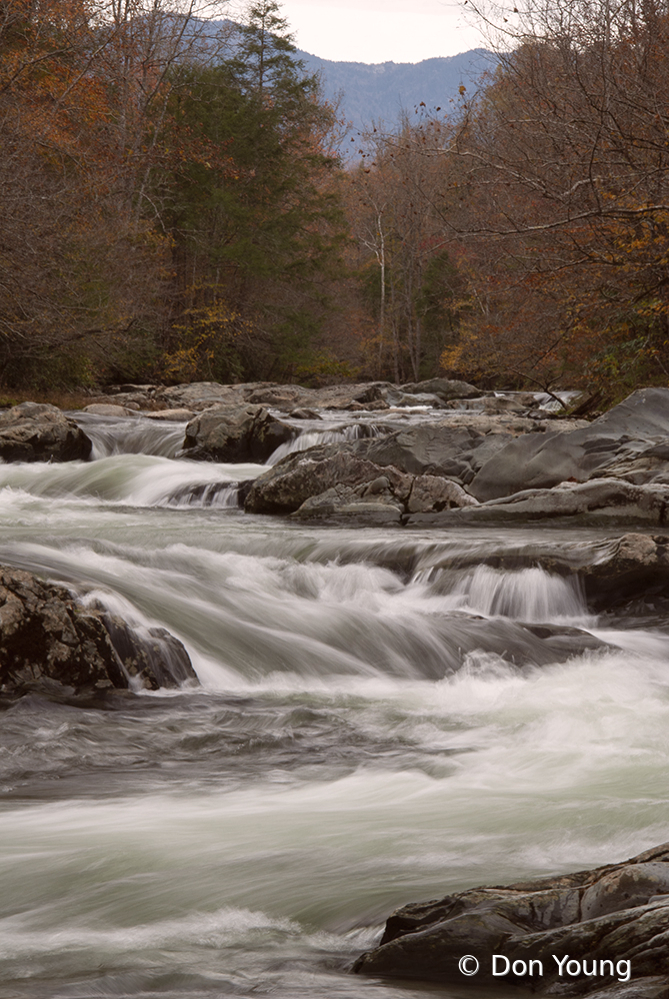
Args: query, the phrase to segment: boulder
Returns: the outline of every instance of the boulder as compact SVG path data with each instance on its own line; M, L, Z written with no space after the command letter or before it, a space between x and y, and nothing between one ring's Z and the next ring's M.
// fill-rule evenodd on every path
M608 541L599 546L590 562L578 570L589 606L595 611L635 601L649 602L659 597L662 602L669 594L669 536L630 533L612 541Z
M429 511L440 511L451 508L460 508L478 505L476 500L467 493L455 481L432 475L419 475L414 478L411 491L406 504L409 513Z
M92 449L91 441L72 419L68 418L54 405L25 402L0 413L0 458L7 462L22 462L88 460Z
M410 383L400 386L403 392L414 395L418 393L427 393L436 395L443 401L448 401L456 399L466 399L479 397L483 395L483 391L468 383L462 381L443 378L436 378L416 383Z
M110 403L94 403L84 407L82 411L93 415L119 417L131 416L137 416L136 410L128 407Z
M297 435L295 429L272 416L267 409L259 405L230 408L214 407L206 410L187 424L184 445L178 456L196 460L236 463L243 462L264 462L282 444L291 440Z
M375 503L383 490L371 485L383 475L388 491L402 504L406 501L411 491L412 479L394 468L380 469L379 466L352 453L351 443L318 445L303 452L296 452L287 456L254 481L245 499L244 508L247 512L260 513L293 513L308 501L336 487L341 492L329 494L333 501L338 494L344 503L352 502L354 494L341 491L341 487L356 487L369 483ZM313 505L308 509L317 510Z
M177 639L160 629L151 629L143 633L95 608L83 608L66 588L45 583L27 571L0 566L0 696L12 697L36 690L69 692L76 694L111 689L177 687L187 680L198 682L185 649Z
M182 643L163 628L157 627L141 629L131 627L120 618L103 612L101 619L116 654L123 666L126 682L124 686L130 685L134 689L178 688L189 681L198 681L188 654Z
M389 485L382 491L373 490L375 483L365 482L359 486L337 484L316 495L305 500L294 514L298 519L319 518L335 516L339 517L355 518L356 522L389 523L401 524L404 507L395 497Z
M656 484L638 486L621 479L607 478L581 483L562 483L551 489L528 489L500 499L495 499L456 513L447 510L440 518L433 514L430 521L419 514L412 520L414 524L447 522L452 520L490 523L544 519L581 518L587 522L608 522L645 523L662 526L666 523L669 512L669 485Z
M462 990L485 986L503 996L517 985L545 995L573 995L665 998L669 993L669 843L624 862L578 873L492 888L483 886L428 902L408 904L390 916L379 946L357 959L353 970L359 974L407 979L425 979ZM459 963L465 955L469 955L464 974ZM470 974L477 961L478 973ZM508 968L507 974L492 974ZM628 982L630 991L621 991Z
M454 426L449 420L439 423L409 427L379 438L357 442L356 447L359 454L381 466L392 465L405 472L416 475L429 474L458 479L463 485L474 479L478 469L495 453L506 446L511 437L505 434L491 434L487 436L467 426Z
M254 513L294 513L301 518L337 515L362 517L366 519L398 521L411 509L434 510L464 506L477 503L457 483L435 476L408 474L389 464L380 465L363 457L358 445L364 441L317 445L305 451L288 455L252 483L245 497L244 510Z
M669 483L669 389L647 388L636 391L623 402L587 426L567 433L551 432L540 435L526 435L511 441L483 465L471 483L470 490L481 502L514 494L530 488L550 488L564 481L584 482L596 476L613 476L628 479L635 484L647 484L657 481Z

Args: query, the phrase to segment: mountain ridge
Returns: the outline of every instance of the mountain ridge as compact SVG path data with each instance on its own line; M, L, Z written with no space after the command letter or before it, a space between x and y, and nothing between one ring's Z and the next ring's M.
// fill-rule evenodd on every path
M410 111L422 102L429 108L445 108L450 101L457 98L460 86L474 88L485 72L493 69L496 57L491 51L482 48L472 49L453 56L434 57L415 63L366 63L323 59L298 48L295 55L303 62L306 72L320 74L324 97L334 103L339 103L341 113L350 125L347 138L350 142L352 132L361 133L373 123L395 124L402 111Z

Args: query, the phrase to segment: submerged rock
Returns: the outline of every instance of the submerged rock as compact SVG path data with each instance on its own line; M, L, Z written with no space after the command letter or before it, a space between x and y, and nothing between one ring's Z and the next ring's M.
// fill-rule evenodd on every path
M187 680L198 681L185 649L177 639L160 629L151 629L144 634L94 608L82 607L65 587L45 583L27 571L0 566L0 694L10 697L37 690L77 693L110 689L177 687Z
M544 995L626 996L634 999L667 997L669 988L669 844L661 845L628 861L578 873L498 887L480 887L429 902L408 904L390 916L379 946L358 959L353 970L360 974L407 979L426 979L447 985L496 987L502 996L509 987L522 986ZM468 955L464 973L460 960ZM478 974L467 974L478 964ZM631 991L619 991L627 982Z
M73 420L67 417L54 405L25 402L0 413L0 458L7 462L22 462L87 460L91 454L92 442Z

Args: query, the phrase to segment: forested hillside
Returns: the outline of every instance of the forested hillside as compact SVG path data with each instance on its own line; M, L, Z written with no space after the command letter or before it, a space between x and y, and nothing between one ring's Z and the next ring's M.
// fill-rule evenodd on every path
M0 385L44 388L124 380L265 379L314 383L345 378L419 379L445 371L492 384L617 386L622 391L643 382L666 382L669 367L667 145L669 119L668 14L655 0L642 5L559 1L549 9L530 4L507 31L495 70L437 110L424 101L364 137L360 160L343 165L334 151L342 123L318 80L300 62L276 0L251 2L235 45L227 45L224 7L216 10L218 36L195 8L170 11L135 0L93 6L85 0L5 0L0 18Z
M381 121L388 127L394 124L402 112L424 104L433 109L439 106L445 109L457 95L462 84L472 91L483 74L494 70L496 59L494 54L483 49L475 49L452 56L427 59L417 63L403 63L387 62L379 64L326 60L298 50L298 54L309 73L320 73L323 92L326 98L334 103L339 101L339 110L343 118L351 124L348 139L357 139L359 132ZM357 153L360 144L356 142L342 146L343 155L347 158Z

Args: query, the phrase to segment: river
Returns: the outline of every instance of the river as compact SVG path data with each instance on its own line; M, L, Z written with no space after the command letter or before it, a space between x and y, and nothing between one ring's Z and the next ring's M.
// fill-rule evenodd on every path
M549 528L421 529L314 526L240 513L234 483L258 475L262 466L229 466L174 460L185 425L87 417L82 423L96 443L89 463L0 465L0 561L67 583L86 601L98 600L134 624L163 625L185 643L202 686L177 692L118 694L105 705L85 709L27 695L0 715L0 998L151 997L182 999L271 996L280 999L411 999L433 995L456 999L473 991L360 978L347 971L354 957L375 943L388 912L403 902L431 898L468 887L572 870L624 859L666 839L666 780L669 746L669 634L652 616L621 620L590 615L578 587L536 569L504 573L487 568L443 569L451 554L527 545L593 546L608 533ZM538 638L528 645L521 622L574 624L611 644L556 663Z

